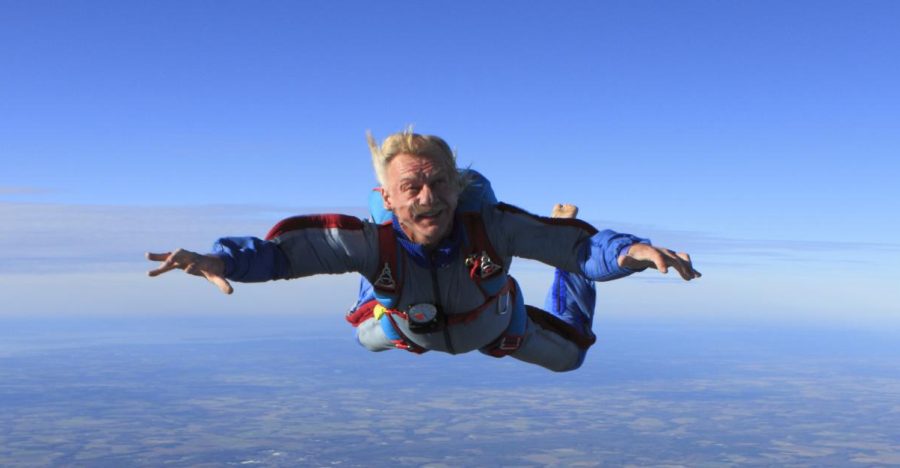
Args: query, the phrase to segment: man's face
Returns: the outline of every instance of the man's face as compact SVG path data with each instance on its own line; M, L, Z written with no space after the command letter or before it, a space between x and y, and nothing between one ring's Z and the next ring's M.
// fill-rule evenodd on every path
M395 156L387 166L386 183L383 194L385 207L396 215L404 232L413 242L430 247L434 246L450 234L459 194L452 172L456 170L439 163L428 157L402 153Z

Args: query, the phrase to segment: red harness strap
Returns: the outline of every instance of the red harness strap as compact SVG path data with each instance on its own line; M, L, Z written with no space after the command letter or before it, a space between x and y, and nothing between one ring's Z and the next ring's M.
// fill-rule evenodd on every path
M497 292L490 294L481 283L493 279L504 272L503 265L494 261L500 258L490 241L482 219L479 213L462 213L460 217L468 236L468 248L464 251L466 264L469 268L469 276L475 282L485 299L483 303L474 309L462 314L447 315L445 326L451 326L470 323L478 318L484 310L496 303L499 298L512 290L514 282L510 277ZM407 320L407 313L387 306L396 306L402 289L403 279L398 268L397 243L392 221L378 226L379 260L380 272L373 285L378 296L386 299L393 298L393 304L382 304L385 308L385 313L391 325L401 339L393 340L395 347L417 353L422 353L428 350L415 344L401 332L395 320L395 316ZM347 320L356 326L374 316L374 306L377 300L362 306L357 310L347 316ZM510 342L502 348L508 352L517 349L520 342L513 346Z
M533 306L526 305L527 316L536 324L544 328L554 332L566 339L574 343L581 349L587 349L596 342L596 336L592 333L588 336L583 334L571 325L565 322L559 318L543 310Z
M485 348L487 354L491 356L499 358L504 357L518 350L521 346L525 337L521 335L509 335L504 333L496 340Z
M504 285L497 293L487 298L483 304L468 312L461 314L447 315L447 326L453 325L470 323L479 317L483 311L493 304L504 294L511 291L513 282L512 278L508 278L507 282Z
M505 285L495 294L489 297L484 303L472 310L465 313L448 315L446 321L446 326L452 326L460 324L467 324L477 319L483 311L496 302L500 297L508 292L513 291L513 281L510 277ZM363 321L374 315L374 303L378 301L373 301L363 305L352 314L347 317L347 320L356 326ZM408 319L408 314L399 310L385 308L385 314L392 316L396 316L406 320ZM392 318L392 323L396 326ZM369 310L361 310L367 308Z
M399 349L403 349L416 354L422 354L428 351L428 349L421 347L410 340L399 328L390 313L390 309L386 310L386 315L392 326L395 332L399 335L400 339L391 340L395 347Z
M524 340L524 334L527 327L526 318L520 317L521 322L517 322L517 317L514 315L510 317L512 322L508 328L493 342L481 350L494 357L500 358L508 355L518 350L521 346ZM514 280L510 277L508 283L511 301L518 301L523 299L515 290L516 284ZM511 302L510 305L513 309L511 313L515 314L519 313L518 304Z
M396 237L391 221L381 224L378 228L379 258L379 266L382 269L373 284L374 289L383 296L387 296L399 298L401 291L403 282L399 275L397 253L397 244Z
M370 318L374 317L374 308L379 303L375 300L371 300L361 305L356 309L349 312L345 315L345 319L355 328L359 327L359 325Z
M494 262L499 257L490 241L480 214L467 212L462 214L461 218L469 238L469 246L465 256L465 261L469 269L469 275L485 296L489 296L481 286L482 281L492 278L503 272L503 265Z
M491 243L479 213L462 213L461 218L470 239L465 255L466 264L469 268L469 276L478 286L485 298L484 303L467 313L447 315L446 326L469 323L477 319L481 313L506 293L514 291L514 282L510 277L496 293L488 294L481 283L503 273L503 266L493 261L499 258ZM383 296L399 298L402 286L401 273L398 268L396 237L391 221L378 226L379 260L382 269L372 286ZM597 338L592 334L586 336L567 323L547 312L535 307L526 305L527 316L536 324L555 333L572 342L582 349L586 349L593 345ZM485 348L490 355L500 357L510 354L520 347L523 339L522 335L505 333ZM419 354L428 351L413 342L401 332L393 316L397 316L406 319L406 313L386 307L385 314L400 339L391 340L395 347ZM346 320L356 326L374 316L374 307L379 302L373 300L347 315ZM582 222L535 217L543 222L574 225L589 230ZM520 212L517 208L507 205L499 207L507 211ZM559 221L570 221L564 224Z

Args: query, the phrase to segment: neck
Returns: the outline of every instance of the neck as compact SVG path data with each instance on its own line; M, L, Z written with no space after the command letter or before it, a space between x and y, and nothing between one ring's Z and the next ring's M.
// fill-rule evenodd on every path
M419 239L416 239L411 230L403 223L399 223L401 229L408 239L412 242L416 244L421 246L425 251L429 252L433 250L440 242L440 240L434 243L429 244L421 242Z

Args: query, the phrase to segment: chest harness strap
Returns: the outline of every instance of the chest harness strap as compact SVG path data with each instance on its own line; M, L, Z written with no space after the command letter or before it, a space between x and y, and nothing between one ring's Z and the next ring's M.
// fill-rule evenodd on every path
M468 235L468 247L463 251L465 264L469 269L469 276L483 294L484 301L481 305L465 313L444 316L444 327L470 323L478 318L482 312L500 300L512 302L501 306L512 310L511 321L505 332L482 351L493 356L502 357L515 351L521 346L527 321L524 303L521 293L514 279L505 274L503 265L494 260L500 258L490 242L480 213L462 213L460 218ZM378 226L379 262L381 270L373 283L375 300L361 306L346 318L355 326L372 317L379 321L386 335L396 347L420 354L428 350L417 345L404 335L397 325L395 317L408 320L407 313L396 309L403 286L403 263L406 259L398 252L396 234L390 221Z

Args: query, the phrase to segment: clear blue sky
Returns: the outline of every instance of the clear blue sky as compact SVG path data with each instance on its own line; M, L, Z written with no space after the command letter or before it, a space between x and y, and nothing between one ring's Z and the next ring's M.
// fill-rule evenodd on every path
M191 2L7 1L0 3L0 247L0 315L202 311L244 313L260 304L273 311L299 296L310 309L347 305L352 299L354 279L316 279L304 284L239 287L235 297L225 299L192 278L145 279L142 251L178 247L204 249L219 234L259 234L284 215L325 209L358 210L374 181L363 136L368 128L380 137L413 123L418 131L442 135L458 150L460 162L489 174L501 199L534 211L545 211L558 200L576 203L590 222L651 237L655 243L691 252L705 278L689 285L643 277L604 287L606 313L690 317L737 317L879 326L900 324L900 220L900 85L900 3L891 1L459 2ZM525 267L520 275L536 278L546 273Z

